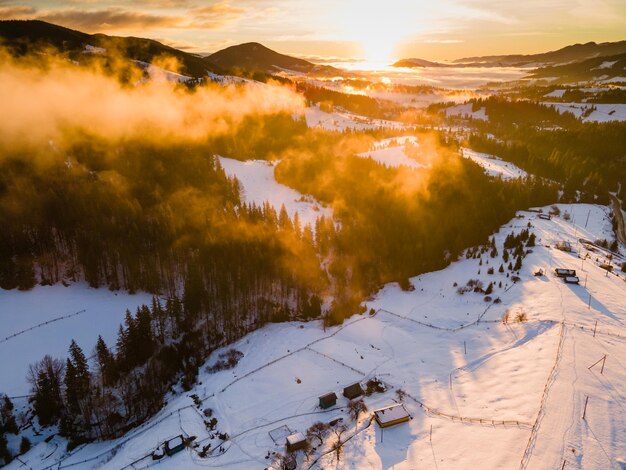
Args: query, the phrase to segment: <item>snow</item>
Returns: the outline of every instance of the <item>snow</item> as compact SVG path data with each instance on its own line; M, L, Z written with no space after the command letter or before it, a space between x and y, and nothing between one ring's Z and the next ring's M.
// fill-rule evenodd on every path
M115 345L119 323L123 323L126 309L134 313L138 306L151 303L151 295L143 293L132 295L122 291L114 292L107 289L94 289L80 283L65 287L61 285L47 286L37 286L30 291L0 290L0 392L13 396L21 396L29 394L30 386L25 379L29 364L39 361L45 354L60 358L67 357L69 344L73 338L89 357L100 333L109 346ZM73 316L64 319L54 320L69 315Z
M465 118L471 118L479 120L487 121L486 108L482 107L476 111L472 111L473 103L466 103L463 104L452 106L445 109L445 113L447 117L454 116L459 116Z
M569 112L573 114L584 122L598 122L621 121L626 121L626 104L604 104L570 103L541 103L547 106L554 106L560 113ZM583 114L593 107L593 108L597 108L587 116L583 117Z
M461 149L463 157L471 159L485 169L485 173L491 176L499 176L506 180L521 178L527 176L526 172L515 165L496 156L477 152L467 148L463 148Z
M88 54L102 54L106 53L106 49L101 47L98 47L90 45L86 45L83 51L83 53Z
M556 89L551 92L544 95L544 97L548 97L559 98L563 97L563 96L567 90L563 89Z
M602 69L609 69L613 67L618 61L619 60L614 60L616 61L605 61L603 62L598 66L591 70Z
M175 72L169 71L153 64L146 62L135 60L135 62L141 66L145 70L146 70L151 80L163 81L172 82L178 82L183 83L193 79L193 77L186 76Z
M302 442L306 440L305 436L300 432L287 436L286 440L289 445L294 445Z
M624 76L614 76L616 77L606 78L599 80L599 83L605 83L622 82L626 82L626 77Z
M391 468L486 469L519 468L530 469L561 468L564 460L568 469L611 468L626 455L626 398L622 387L626 380L626 283L621 272L608 273L598 265L607 261L598 251L590 253L578 239L612 238L608 207L593 205L558 205L562 215L543 221L533 212L521 212L494 235L499 254L492 259L487 251L481 260L463 257L444 269L409 279L414 290L404 291L396 284L387 284L366 303L376 314L353 315L340 326L323 329L319 322L269 324L230 345L245 354L235 368L210 374L202 366L197 383L189 392L169 396L165 408L149 421L120 439L81 446L69 454L64 454L64 440L57 436L20 457L28 467L122 468L133 462L136 469L154 464L148 455L166 440L180 434L197 436L200 447L212 443L212 454L202 459L193 448L158 461L161 469L212 467L233 469L268 468L267 451L285 452L284 441L276 445L268 433L284 426L302 432L317 421L329 422L340 417L348 428L343 438L352 438L344 445L340 462L332 451L333 434L306 465L298 455L299 468ZM412 418L407 424L383 430L372 424L372 412L365 412L356 424L347 415L348 400L339 396L335 408L320 410L317 397L356 382L364 383L376 376L386 384L387 392L364 397L368 410L377 410L399 400ZM499 271L505 236L529 227L538 240L524 261L517 283ZM470 279L496 283L492 297L501 303L485 302L484 294L456 292ZM212 408L219 432L228 432L229 440L222 443L204 427L202 409ZM576 268L582 284L569 286L552 274L555 267ZM572 243L572 254L553 248L560 239ZM203 405L197 410L189 396L198 394ZM607 354L604 372L593 364ZM525 313L527 321L515 322L515 315ZM222 348L206 359L212 364ZM500 320L507 311L511 315L507 324ZM541 267L546 276L532 275ZM586 419L581 419L588 396ZM21 468L18 461L7 468Z
M337 110L330 113L320 110L318 106L304 108L304 112L306 121L309 127L320 127L327 130L334 131L343 131L347 129L361 130L385 128L398 129L402 129L406 127L404 124L398 122L371 118L357 115L344 111Z
M316 219L322 216L332 217L332 210L323 206L311 196L305 196L293 189L276 181L274 175L274 167L276 163L266 161L254 160L241 161L219 156L220 163L228 176L235 177L240 181L243 191L242 200L249 204L254 203L259 206L267 202L279 212L283 204L292 220L297 212L302 226L309 224L314 228Z
M380 140L374 146L374 150L357 154L357 156L364 158L370 158L379 163L387 167L400 167L402 166L414 169L424 168L426 166L407 156L406 149L407 145L419 146L416 138L411 136Z
M409 415L405 408L401 404L397 404L384 408L374 411L378 421L384 425L389 423L400 419L409 418Z

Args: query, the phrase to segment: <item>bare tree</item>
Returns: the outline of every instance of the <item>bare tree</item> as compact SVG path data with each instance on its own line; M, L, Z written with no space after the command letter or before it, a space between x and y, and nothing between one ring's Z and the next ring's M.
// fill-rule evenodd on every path
M319 441L319 445L323 444L324 440L330 429L330 427L328 424L318 421L311 426L306 432L306 436L309 441L316 439Z
M358 422L358 417L363 413L365 413L369 410L363 400L359 400L357 401L350 401L348 405L348 411L351 418L354 422Z

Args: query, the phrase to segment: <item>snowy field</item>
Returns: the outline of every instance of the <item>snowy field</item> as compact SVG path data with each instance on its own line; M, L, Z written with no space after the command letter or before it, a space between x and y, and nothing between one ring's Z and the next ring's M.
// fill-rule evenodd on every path
M626 121L626 104L622 104L572 103L546 103L541 104L555 107L560 113L569 112L573 114L584 122L598 122L621 121ZM593 111L589 112L591 108L597 108Z
M122 291L113 292L105 288L93 289L84 284L73 284L67 287L61 285L47 286L37 286L30 291L0 290L0 392L12 396L28 395L30 387L26 380L26 373L29 365L39 360L46 354L63 358L67 357L69 344L73 338L89 357L100 333L109 346L115 344L119 324L123 323L126 309L130 309L133 313L138 306L151 303L151 296L143 293L132 295Z
M347 427L340 461L330 447L335 437L329 438L306 463L300 451L297 467L321 469L417 468L544 469L575 469L620 469L626 457L626 301L626 284L623 273L608 274L597 265L606 261L601 249L588 250L578 240L612 237L607 207L590 205L559 205L562 216L542 221L534 212L522 212L494 235L498 253L493 259L487 251L480 259L464 257L446 269L412 278L413 291L402 291L397 284L388 284L366 304L375 314L354 315L341 326L323 330L319 322L272 324L250 334L231 346L245 354L235 369L208 374L202 366L198 383L190 393L168 397L168 405L153 419L118 440L81 446L69 454L62 452L63 440L57 436L47 443L41 442L20 459L30 468L124 468L131 463L137 469L157 465L164 469L207 467L238 469L269 467L268 451L284 452L284 442L273 443L269 432L286 425L292 432L303 432L315 422L342 418ZM529 224L538 241L526 258L516 283L507 269L499 273L505 235L519 232ZM388 386L387 391L364 398L369 410L356 423L348 417L342 388L356 381L364 382L376 376ZM372 411L401 400L413 419L383 431L370 419ZM199 446L155 462L149 456L164 440L180 434L196 436ZM470 278L496 284L491 297L500 301L484 301L484 293L456 293ZM201 411L210 407L218 420L217 430L230 436L223 442L204 427ZM551 273L557 267L577 269L581 285L568 285ZM333 390L339 397L336 406L324 411L317 406L317 397ZM570 241L575 248L572 254L555 249L557 241ZM590 365L607 355L604 371ZM211 443L211 453L202 459L197 451ZM203 402L195 407L190 396L194 392ZM211 365L221 351L216 351L206 362ZM500 320L507 311L511 319L506 325ZM532 275L539 268L547 273L543 276ZM581 419L588 396L586 419ZM16 460L8 468L22 468ZM522 322L513 319L524 313Z
M319 127L331 131L343 131L347 129L361 130L385 128L396 129L403 129L407 126L399 122L370 118L354 114L344 111L336 111L329 113L321 110L317 107L307 107L304 111L306 122L309 127Z
M505 180L515 179L527 176L526 172L510 162L505 161L498 157L488 154L477 152L467 148L462 148L461 150L464 157L470 159L485 169L486 173L491 176L499 176Z
M473 103L466 103L449 107L445 109L446 117L455 116L459 116L465 118L469 118L486 121L488 120L486 113L486 109L483 107L476 111L472 111Z
M379 163L387 167L407 167L413 169L425 168L424 165L406 155L407 145L420 147L416 137L410 136L405 136L396 138L386 139L376 142L372 150L358 154L356 155L363 158L370 158Z
M275 163L257 160L240 161L219 156L220 162L228 176L235 177L240 181L243 191L242 199L247 203L254 203L258 206L262 206L266 201L278 211L284 205L291 219L298 213L302 226L309 224L314 228L316 219L322 216L332 217L332 210L323 206L311 196L305 196L293 189L276 181L274 175L274 169Z

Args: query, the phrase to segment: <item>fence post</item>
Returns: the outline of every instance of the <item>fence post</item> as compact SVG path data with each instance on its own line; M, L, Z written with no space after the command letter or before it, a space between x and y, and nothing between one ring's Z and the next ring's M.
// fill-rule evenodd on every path
M595 339L597 326L598 321L596 319L595 323L593 336Z

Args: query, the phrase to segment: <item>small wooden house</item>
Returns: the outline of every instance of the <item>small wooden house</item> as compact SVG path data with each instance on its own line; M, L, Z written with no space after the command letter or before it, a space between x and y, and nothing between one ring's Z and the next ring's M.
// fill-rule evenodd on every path
M562 251L567 252L572 252L572 247L570 242L566 241L559 241L556 246L556 248Z
M301 432L297 432L290 435L286 438L286 444L287 450L291 452L299 450L305 448L307 444L306 438Z
M396 404L394 405L380 409L374 412L375 419L381 428L385 428L409 421L410 417L409 413L407 411L402 404Z
M563 277L561 278L567 277L571 277L576 276L576 271L572 269L556 268L555 271L555 275L558 277Z
M184 437L180 435L176 437L169 440L165 442L164 447L165 452L169 457L183 450L185 446Z
M360 384L359 383L355 383L343 389L343 396L351 400L363 395L363 390Z
M565 283L572 284L579 284L579 278L575 276L568 276L564 278L563 278Z
M540 213L539 215L538 213L538 218L540 219L547 220L551 220L551 215L549 214Z
M319 404L320 408L325 409L329 408L335 405L337 400L337 395L333 392L331 392L319 397Z

